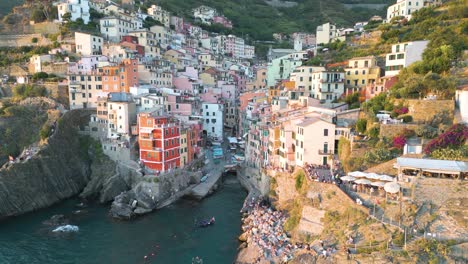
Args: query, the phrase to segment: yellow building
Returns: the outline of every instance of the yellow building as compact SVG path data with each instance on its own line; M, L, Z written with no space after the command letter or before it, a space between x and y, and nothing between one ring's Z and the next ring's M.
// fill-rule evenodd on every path
M187 138L188 128L182 128L180 132L180 166L183 168L188 162L188 155L187 142Z
M361 57L350 59L348 63L348 66L345 70L346 74L345 75L346 84L345 82L346 94L357 92L365 88L369 84L374 83L377 79L381 77L381 69L377 66L377 62L376 57L372 56L367 57Z

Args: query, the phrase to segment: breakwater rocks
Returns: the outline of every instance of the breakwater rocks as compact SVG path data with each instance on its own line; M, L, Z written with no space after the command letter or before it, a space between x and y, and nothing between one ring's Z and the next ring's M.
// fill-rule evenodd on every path
M138 181L133 183L133 186L127 191L125 191L116 196L111 206L110 215L115 218L125 220L131 219L139 215L143 215L165 206L175 201L189 192L200 180L202 176L202 172L195 172L179 169L157 176L151 175L139 176Z
M5 165L0 170L0 218L19 215L49 206L64 199L71 197L77 194L84 188L90 177L89 161L86 154L81 151L80 142L76 127L87 123L89 119L90 111L70 111L63 116L59 123L58 128L54 135L48 139L48 143L36 154L26 161Z

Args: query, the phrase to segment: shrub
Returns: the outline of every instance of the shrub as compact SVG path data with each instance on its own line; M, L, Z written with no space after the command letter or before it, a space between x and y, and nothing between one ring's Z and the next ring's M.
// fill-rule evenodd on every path
M445 148L443 149L437 149L432 152L431 155L432 158L442 160L463 160L468 159L468 147L464 146L462 148L458 149Z
M408 113L408 109L409 108L405 107L401 106L403 107L398 107L393 110L397 115L401 115L406 114Z
M453 148L455 149L463 145L468 137L468 128L463 124L456 124L451 127L448 131L440 135L436 138L432 140L428 143L424 149L425 154L431 154L434 150L438 149L449 148Z
M378 138L379 136L380 128L377 126L373 126L375 127L370 128L368 132L368 135L372 138Z
M38 43L38 38L34 37L35 38L32 38L31 42L34 43Z
M21 84L23 85L18 85L13 88L13 93L14 97L22 99L28 97L35 97L44 96L48 93L47 92L46 88L42 86L29 85Z
M418 127L415 132L417 136L431 139L436 137L438 134L438 129L433 127L429 125L426 125L422 127Z
M367 129L367 119L358 119L356 123L356 130L360 133L365 133Z
M393 146L398 149L402 149L405 146L406 142L406 137L404 135L401 135L394 137L393 142Z
M413 117L410 115L404 115L399 118L402 118L404 123L409 123L413 121Z
M305 180L305 177L304 172L301 171L297 173L295 180L295 187L297 191L301 190L302 187Z
M51 130L51 126L47 124L44 124L41 129L40 132L40 138L42 139L46 139L49 135Z

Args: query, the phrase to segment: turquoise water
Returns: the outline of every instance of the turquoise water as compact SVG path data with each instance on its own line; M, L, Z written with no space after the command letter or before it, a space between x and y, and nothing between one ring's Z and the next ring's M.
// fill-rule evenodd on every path
M0 15L4 15L9 13L12 9L15 6L22 5L24 2L24 0L0 0Z
M124 222L112 220L108 215L108 208L100 206L91 206L87 208L88 212L79 216L73 216L72 211L79 209L75 206L79 201L70 200L53 207L5 221L0 223L0 264L6 264L10 263L19 264L26 263L31 264L38 263L59 264L78 263L82 264L100 263L124 264L139 263L190 264L194 256L200 256L205 264L232 263L236 255L238 244L237 237L240 232L241 221L239 212L246 194L235 177L231 176L225 179L225 185L213 195L200 202L182 200L175 204L131 222ZM57 235L49 231L52 229L41 223L55 214L64 214L71 217L71 224L78 225L81 231L73 234ZM212 217L216 216L216 225L206 228L194 228L195 219ZM150 257L145 261L145 255Z

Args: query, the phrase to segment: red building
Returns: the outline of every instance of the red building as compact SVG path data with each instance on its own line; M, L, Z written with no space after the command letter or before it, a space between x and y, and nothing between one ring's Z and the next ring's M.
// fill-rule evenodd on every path
M169 116L157 116L155 111L151 113L140 113L138 116L138 125L140 156L140 160L147 168L161 172L180 167L180 126L179 121Z

